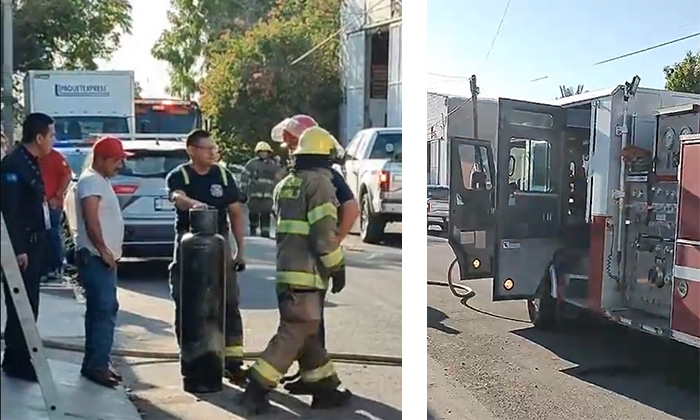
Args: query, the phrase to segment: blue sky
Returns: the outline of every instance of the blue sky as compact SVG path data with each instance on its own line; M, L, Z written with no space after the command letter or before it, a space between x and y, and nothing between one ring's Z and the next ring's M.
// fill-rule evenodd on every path
M542 101L558 97L560 84L571 86L583 84L587 90L611 87L630 79L636 74L640 75L643 87L664 88L663 66L681 60L688 50L700 50L700 36L613 62L593 67L593 63L694 33L700 32L700 0L511 0L503 25L487 60L486 56L508 0L428 0L428 49L427 65L429 73L463 76L476 74L482 97L505 97ZM428 91L469 95L469 85L467 80L445 78L428 75ZM550 77L537 83L529 81L544 76Z

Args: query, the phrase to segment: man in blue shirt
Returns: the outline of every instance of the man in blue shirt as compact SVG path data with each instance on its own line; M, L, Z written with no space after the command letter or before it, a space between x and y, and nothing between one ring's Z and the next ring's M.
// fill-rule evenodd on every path
M35 319L38 315L40 288L40 279L46 263L48 233L51 226L48 204L45 197L45 189L39 167L39 160L51 152L54 140L54 122L52 118L42 113L31 113L24 121L21 143L4 157L0 166L0 192L2 196L1 207L5 222ZM37 380L12 297L6 281L3 277L3 282L7 311L7 317L5 333L5 347L2 369L9 376L30 381Z

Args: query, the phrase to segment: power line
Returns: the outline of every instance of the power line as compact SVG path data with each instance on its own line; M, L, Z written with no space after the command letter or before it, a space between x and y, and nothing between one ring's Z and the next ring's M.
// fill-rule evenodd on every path
M511 1L512 0L508 0L500 21L497 29L496 33L495 33L488 51L485 57L484 61L487 61L492 50L495 44L495 42L500 32Z
M592 64L591 67L596 66L625 58L645 52L659 48L679 42L696 37L700 36L700 32L698 32L655 45L621 55L608 59L602 60ZM469 80L470 77L429 72L426 74L447 79L452 79ZM549 79L550 75L546 75L535 78L529 80L529 82L536 82Z
M444 118L446 119L447 118L460 109L465 105L471 101L471 98L467 98L452 110L447 113ZM436 122L430 125L427 130L427 133L430 134L431 130L441 121L436 121ZM442 117L441 120L443 119Z
M599 61L590 66L593 67L603 64L609 63L615 61L645 52L665 46L669 45L689 39L700 36L700 32L692 34L665 42L648 47L638 50L624 54L612 58ZM547 79L551 76L543 76L530 80L530 82L535 82Z
M608 59L600 61L592 65L595 66L607 63L638 54L669 45L699 36L700 36L700 32L698 32L693 34L662 43L649 47L629 53Z
M290 65L294 65L298 63L307 57L343 32L352 25L356 23L360 19L364 18L371 12L375 10L382 2L382 0L377 0L372 6L363 12L353 20L345 25L340 27L339 29L320 42L291 62ZM387 8L387 6L383 6L380 10Z

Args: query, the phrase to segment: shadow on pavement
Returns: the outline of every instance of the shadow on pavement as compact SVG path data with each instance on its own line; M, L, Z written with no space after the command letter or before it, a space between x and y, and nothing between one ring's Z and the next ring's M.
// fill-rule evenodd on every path
M355 394L349 406L342 408L330 410L310 410L310 398L300 399L279 391L274 391L269 396L273 408L265 415L252 417L256 419L301 419L336 420L364 419L397 420L402 418L401 412L395 408L374 400ZM168 388L172 394L168 399L168 406L175 412L177 405L209 404L231 414L232 418L247 418L239 403L243 390L225 385L222 392L211 394L190 395L179 389ZM141 414L144 420L185 420L186 418L168 412L142 396L132 393L129 397ZM137 382L129 385L132 391L141 391L150 389L154 387ZM126 378L135 376L128 365L121 368ZM201 411L209 411L203 406ZM174 364L173 369L179 369Z
M173 337L172 326L171 324L160 319L145 316L121 309L118 314L118 323L120 327L129 326L136 326L145 329L148 334L163 337Z
M344 420L357 419L366 419L397 420L402 418L401 412L395 408L374 400L355 394L349 406L343 408L330 410L311 410L308 404L295 397L285 393L275 391L270 394L270 400L273 405L271 412L264 416L255 416L261 419L340 419ZM206 401L236 415L245 417L238 402L242 391L231 387L225 387L223 392L199 397Z
M444 325L443 321L449 318L445 313L428 305L427 310L427 327L432 328L441 332L452 335L460 334L460 331L448 326Z
M700 402L700 353L692 347L607 323L590 321L572 323L571 332L546 332L532 328L512 331L517 335L550 350L558 356L579 366L561 370L566 374L629 398L678 418L687 419L697 419ZM676 392L668 392L668 387L675 388Z

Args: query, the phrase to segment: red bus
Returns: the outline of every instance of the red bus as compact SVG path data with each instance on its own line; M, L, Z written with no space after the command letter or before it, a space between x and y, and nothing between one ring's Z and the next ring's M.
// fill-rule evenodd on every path
M202 124L202 117L198 104L193 101L170 99L138 99L135 101L136 123L136 133L159 134L186 134L194 129L201 128Z

